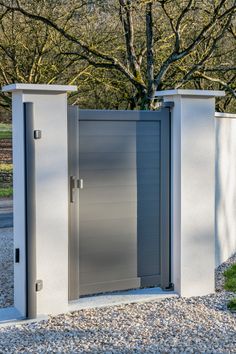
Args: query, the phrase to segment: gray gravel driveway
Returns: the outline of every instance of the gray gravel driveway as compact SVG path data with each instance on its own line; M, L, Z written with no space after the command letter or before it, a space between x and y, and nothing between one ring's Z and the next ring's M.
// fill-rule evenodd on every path
M13 201L10 199L0 199L0 229L5 228L12 228L13 226Z
M236 315L230 313L226 307L227 300L234 295L222 290L222 273L231 263L236 262L236 255L224 264L220 266L216 272L217 276L217 293L208 296L189 298L175 298L165 299L159 302L151 302L77 311L58 316L53 316L46 320L41 322L9 327L0 327L0 353L108 353L214 353L236 353Z

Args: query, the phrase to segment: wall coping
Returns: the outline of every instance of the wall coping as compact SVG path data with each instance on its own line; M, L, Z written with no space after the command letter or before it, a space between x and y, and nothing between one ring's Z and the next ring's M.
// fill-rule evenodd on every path
M220 97L225 96L225 92L224 91L206 90L196 90L180 89L176 89L174 90L156 91L155 93L155 97L172 96L202 96L202 98L215 97Z
M215 118L225 118L236 119L236 113L227 113L219 112L215 112Z
M7 85L3 87L2 86L2 91L5 92L25 91L47 91L60 92L77 91L77 86L71 85L57 85L37 84L28 84L16 83L14 84Z

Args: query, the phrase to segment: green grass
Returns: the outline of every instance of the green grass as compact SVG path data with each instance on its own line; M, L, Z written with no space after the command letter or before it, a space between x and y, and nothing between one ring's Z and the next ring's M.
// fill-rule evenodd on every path
M227 305L228 309L232 311L236 311L236 298L234 298L230 300Z
M225 282L224 288L228 291L235 292L236 294L236 264L233 264L231 267L224 272ZM227 305L228 309L232 311L236 311L236 297L229 301Z
M11 197L13 194L13 189L12 187L9 187L5 188L0 188L0 198L9 197Z
M225 286L224 286L227 291L231 291L236 293L236 264L233 264L231 267L224 272L225 280Z
M0 173L3 172L12 172L13 170L13 165L11 164L5 164L1 163L3 164L0 163Z
M10 139L12 136L12 132L8 131L0 131L0 139Z
M11 124L1 123L0 124L0 131L5 131L3 130L7 131L11 130L10 131L12 130L12 125Z
M0 139L7 139L12 137L12 125L10 124L0 123Z

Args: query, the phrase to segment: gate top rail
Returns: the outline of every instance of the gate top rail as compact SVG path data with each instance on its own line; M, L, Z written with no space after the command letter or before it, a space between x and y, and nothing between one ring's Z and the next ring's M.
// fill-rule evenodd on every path
M96 110L88 109L82 110L84 109L79 109L79 113L84 113L78 117L79 121L87 121L92 120L92 121L96 120L101 121L157 121L162 119L162 111L170 108L161 108L160 110L154 111L147 111L133 110L135 111L127 110Z

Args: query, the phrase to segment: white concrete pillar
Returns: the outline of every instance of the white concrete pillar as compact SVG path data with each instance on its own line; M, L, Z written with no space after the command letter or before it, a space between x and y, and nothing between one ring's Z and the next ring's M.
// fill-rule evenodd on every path
M171 222L172 244L172 281L175 286L175 290L182 296L196 296L205 295L214 292L215 246L215 223L214 219L215 209L215 134L214 121L216 96L224 96L224 92L219 91L185 90L180 89L167 91L156 92L156 96L163 97L165 102L170 101L175 103L172 110L171 169Z
M25 189L24 150L24 123L23 102L32 102L34 114L34 129L42 130L42 138L35 141L35 161L36 167L35 172L36 188L35 192L36 206L36 244L37 280L43 280L43 289L37 293L37 315L46 314L55 314L67 311L68 307L68 174L67 167L68 163L67 148L67 91L75 91L77 86L15 84L3 87L3 91L11 91L13 100L12 104L13 112L13 153L14 175L14 246L20 248L20 263L15 263L14 272L14 285L15 291L14 306L24 317L26 313L26 277L25 236L26 229L25 220Z

